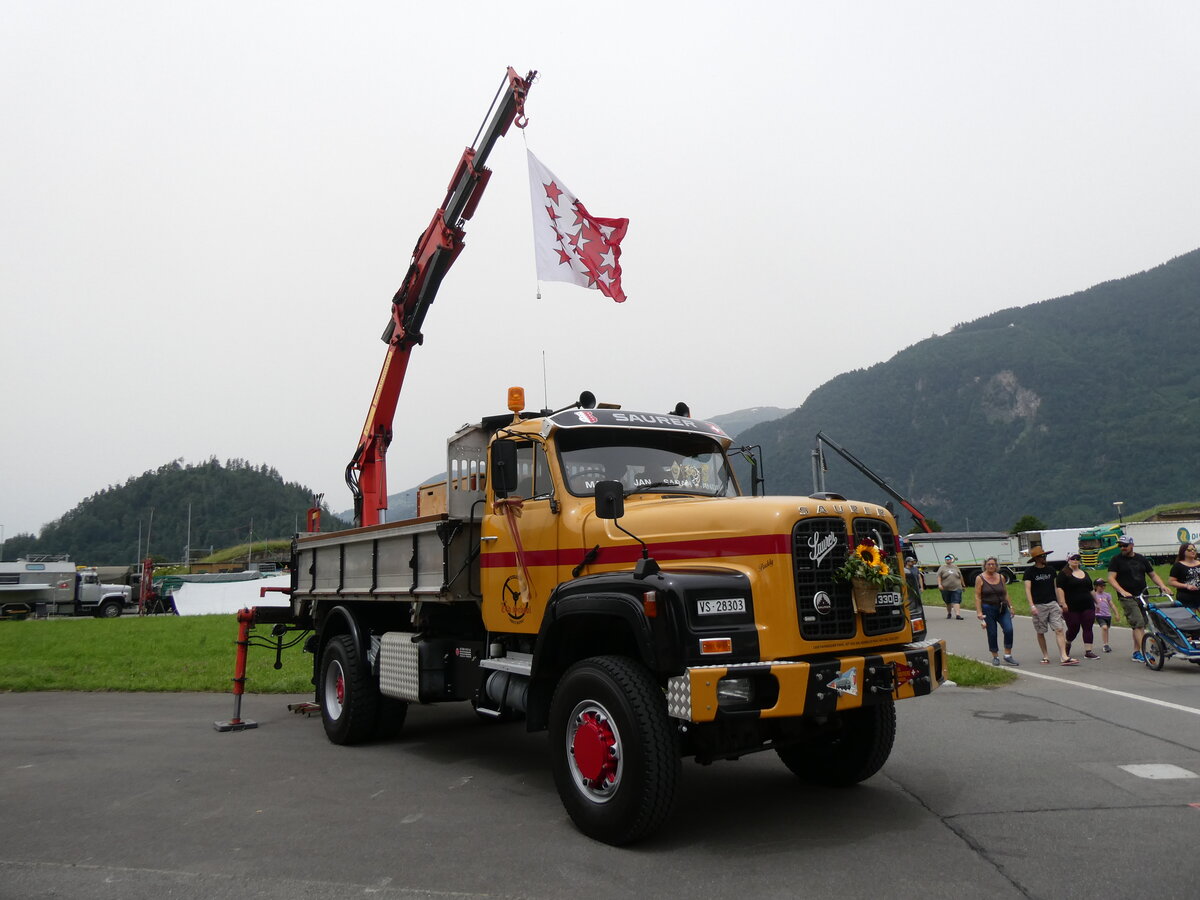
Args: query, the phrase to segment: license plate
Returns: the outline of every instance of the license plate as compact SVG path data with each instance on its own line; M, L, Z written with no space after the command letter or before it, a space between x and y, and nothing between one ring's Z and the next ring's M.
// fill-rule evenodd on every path
M899 592L879 592L876 597L876 606L897 606L901 605L901 596Z
M710 599L697 601L697 611L699 615L713 615L737 613L744 613L746 609L745 598L730 598L726 599Z

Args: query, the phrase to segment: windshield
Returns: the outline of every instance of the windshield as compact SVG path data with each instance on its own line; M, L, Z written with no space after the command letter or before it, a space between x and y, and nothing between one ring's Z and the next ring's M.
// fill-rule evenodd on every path
M642 491L697 494L708 496L737 496L737 486L718 441L705 435L624 428L588 428L576 430L559 430L557 440L559 457L566 484L571 493L580 496L591 496L598 481L614 480L622 482L627 494Z

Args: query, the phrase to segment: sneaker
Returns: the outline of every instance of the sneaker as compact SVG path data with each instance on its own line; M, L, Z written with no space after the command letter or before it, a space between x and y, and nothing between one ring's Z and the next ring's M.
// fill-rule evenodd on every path
M1110 645L1105 644L1102 650L1106 653L1111 653L1112 649Z
M1008 665L1013 666L1019 666L1020 664L1010 655L1005 655L1004 660Z
M950 619L952 616L953 615L949 612L947 612L946 617L948 619Z
M992 665L994 666L998 666L1000 665L1000 661L998 657L993 657L992 661Z
M1087 650L1084 655L1086 659L1095 660L1100 659L1099 655L1090 650Z
M957 620L963 620L963 617L960 615L956 615L955 618Z
M1137 651L1131 655L1131 660L1137 662L1145 662L1145 658L1141 652Z

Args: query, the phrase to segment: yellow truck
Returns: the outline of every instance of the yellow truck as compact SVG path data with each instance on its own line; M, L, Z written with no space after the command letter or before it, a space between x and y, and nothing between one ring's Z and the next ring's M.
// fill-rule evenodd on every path
M529 731L549 731L555 784L578 829L603 842L625 844L660 828L672 811L684 757L703 764L771 749L796 776L809 783L850 786L877 773L891 752L896 726L894 701L930 694L945 678L945 641L927 639L921 601L901 587L861 595L834 575L865 540L900 572L896 523L887 508L826 493L811 497L743 496L728 456L731 440L719 426L684 415L641 412L595 404L589 393L562 411L524 411L522 392L510 389L509 413L484 418L449 439L446 482L423 489L421 515L411 520L296 537L292 563L291 606L284 617L262 608L258 618L310 629L317 703L330 741L346 745L398 734L411 704L468 701L483 719L522 719Z
M486 417L449 438L446 482L422 489L418 518L388 523L385 459L405 371L442 278L463 246L464 228L488 179L487 152L512 124L525 127L524 103L536 72L521 77L510 67L476 143L464 150L441 205L418 241L383 335L388 350L346 478L354 497L356 529L298 536L292 552L289 608L260 608L239 616L239 659L234 694L240 704L249 627L255 622L309 630L316 700L330 741L351 744L398 734L411 704L468 701L483 720L523 720L528 730L549 732L554 781L569 815L584 834L620 845L650 834L668 819L675 801L684 757L706 763L770 749L803 781L852 785L876 773L891 752L896 726L894 701L930 693L944 681L945 642L927 640L920 600L882 582L873 588L834 577L866 552L901 572L895 520L885 508L822 492L812 497L769 497L743 493L729 460L730 438L715 424L692 418L682 404L671 414L629 411L597 402L588 391L562 410L525 411L523 390L509 389L508 412ZM236 716L219 730L250 727Z

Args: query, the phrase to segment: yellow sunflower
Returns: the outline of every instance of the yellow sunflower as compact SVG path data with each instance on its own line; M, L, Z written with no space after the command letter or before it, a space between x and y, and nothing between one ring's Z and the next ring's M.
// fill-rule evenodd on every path
M856 549L856 554L868 565L874 567L879 565L881 559L878 550L873 546L865 544L860 544Z

